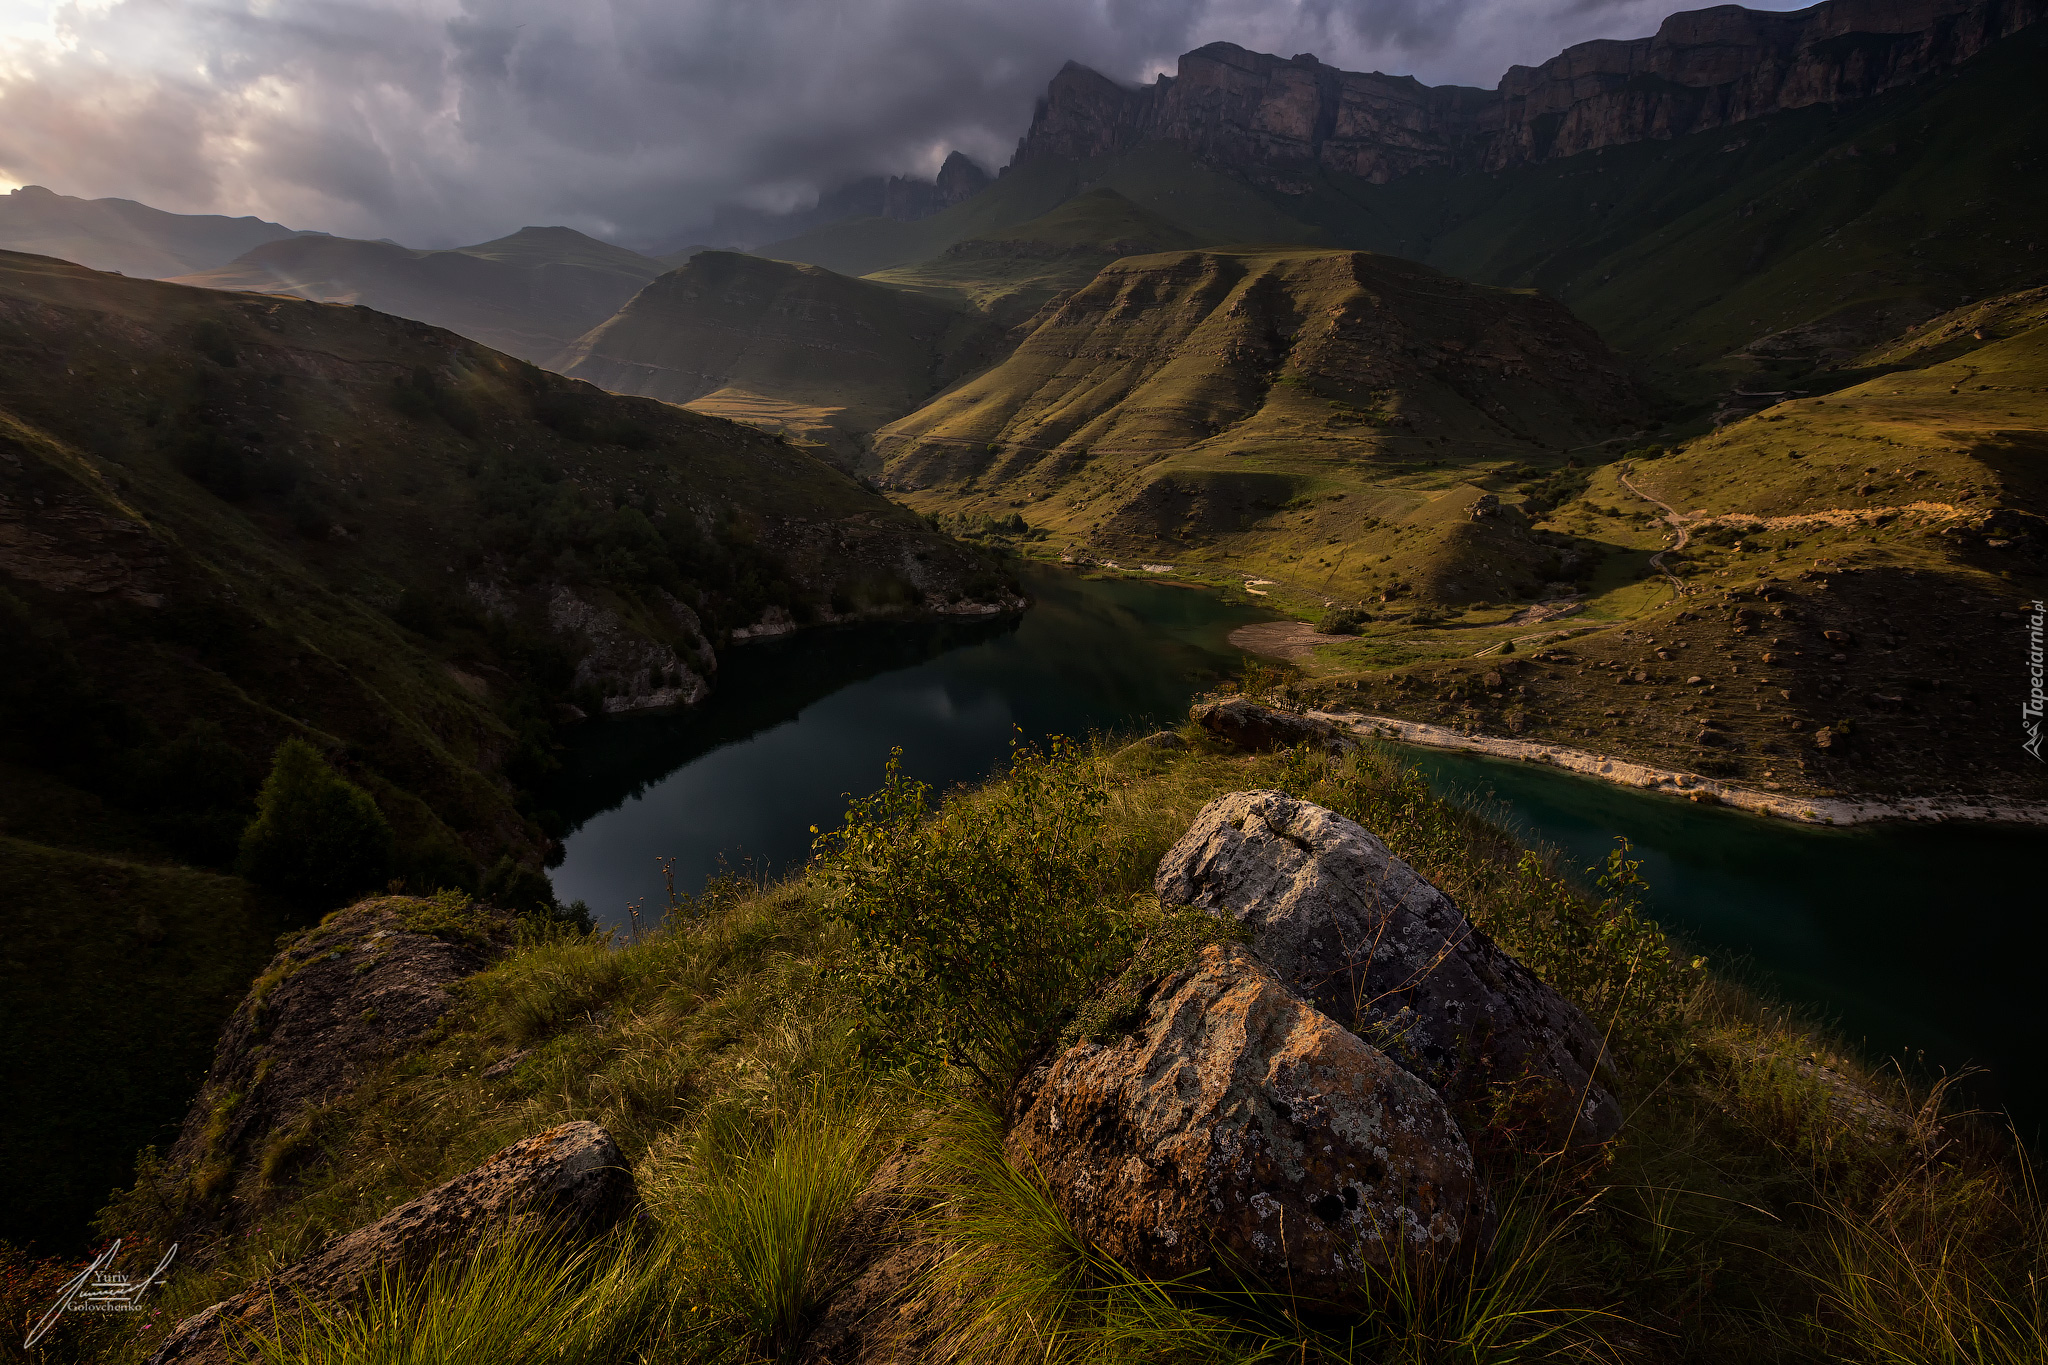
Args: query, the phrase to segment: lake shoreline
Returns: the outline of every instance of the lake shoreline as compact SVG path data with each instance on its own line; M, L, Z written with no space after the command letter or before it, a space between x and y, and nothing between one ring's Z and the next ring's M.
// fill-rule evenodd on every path
M1388 739L1421 747L1467 752L1546 765L1599 780L1788 821L1819 826L1842 826L1894 821L1907 822L2048 825L2048 802L2026 801L1986 795L1953 797L1820 797L1756 789L1561 745L1471 734L1435 725L1361 713L1314 710L1308 714L1367 737Z

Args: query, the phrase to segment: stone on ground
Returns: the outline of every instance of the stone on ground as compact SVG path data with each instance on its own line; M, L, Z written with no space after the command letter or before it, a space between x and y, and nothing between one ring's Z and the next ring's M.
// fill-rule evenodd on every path
M1229 793L1206 806L1159 866L1155 886L1160 899L1235 920L1253 931L1252 945L1288 985L1460 1103L1504 1100L1537 1141L1554 1146L1602 1142L1620 1129L1621 1110L1597 1077L1605 1055L1601 1034L1583 1014L1471 924L1454 903L1358 824L1320 806L1272 790Z
M1191 719L1217 737L1246 750L1259 752L1308 744L1332 753L1348 752L1358 747L1355 738L1328 721L1277 710L1240 698L1197 703L1190 711Z
M1365 1268L1429 1263L1464 1245L1487 1215L1470 1152L1447 1105L1429 1087L1291 992L1267 966L1238 944L1215 945L1155 987L1136 1032L1111 1044L1080 1043L1031 1075L1019 1092L1007 1145L1012 1161L1038 1170L1076 1230L1140 1275L1172 1278L1211 1269L1240 1272L1333 1306L1359 1307Z
M245 1344L252 1333L275 1334L280 1326L277 1310L300 1303L335 1304L347 1301L386 1269L418 1271L441 1253L477 1246L488 1236L514 1225L570 1240L594 1238L636 1212L640 1202L635 1181L610 1135L600 1126L582 1121L560 1124L506 1147L482 1165L397 1208L379 1220L341 1236L246 1291L181 1321L150 1360L149 1365L234 1365L245 1357Z

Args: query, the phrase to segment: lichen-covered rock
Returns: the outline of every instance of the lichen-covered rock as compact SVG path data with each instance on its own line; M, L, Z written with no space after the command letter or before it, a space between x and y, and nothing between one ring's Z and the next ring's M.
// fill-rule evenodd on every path
M561 1124L508 1146L480 1166L403 1205L377 1221L332 1240L317 1251L240 1294L181 1321L150 1360L150 1365L229 1365L244 1358L239 1348L254 1334L278 1331L277 1313L302 1303L334 1304L346 1301L386 1269L416 1271L444 1251L472 1245L515 1224L567 1240L595 1237L639 1209L637 1186L614 1141L604 1129L587 1121Z
M1220 1264L1331 1304L1357 1306L1364 1268L1430 1262L1462 1246L1487 1216L1470 1151L1445 1103L1428 1086L1290 991L1269 968L1239 944L1220 944L1156 986L1137 1031L1111 1044L1080 1043L1031 1075L1019 1090L1007 1146L1012 1161L1037 1169L1075 1229L1139 1274L1171 1279Z
M1357 748L1356 739L1326 720L1283 712L1240 698L1198 703L1190 710L1191 719L1214 735L1234 745L1255 752L1310 744L1334 753L1344 752Z
M1604 1141L1621 1127L1621 1110L1597 1077L1604 1058L1601 1035L1586 1017L1469 922L1456 905L1360 825L1319 806L1271 790L1230 793L1207 805L1159 866L1155 886L1163 902L1196 906L1249 927L1254 948L1286 981L1338 1021L1384 1049L1457 1102L1513 1098L1512 1112L1535 1118L1531 1135L1552 1146Z

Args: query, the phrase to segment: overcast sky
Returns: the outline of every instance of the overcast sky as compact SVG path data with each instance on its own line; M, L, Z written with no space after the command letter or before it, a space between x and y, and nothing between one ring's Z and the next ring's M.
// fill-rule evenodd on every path
M1133 83L1171 69L1179 52L1219 39L1285 55L1309 50L1333 65L1492 88L1509 63L1536 63L1585 38L1644 36L1675 7L1665 0L396 0L0 0L0 189L32 182L81 197L122 196L180 212L252 213L294 226L436 246L484 240L529 224L563 223L628 244L675 239L722 200L785 208L862 173L932 173L948 148L960 148L992 170L1005 162L1047 80L1069 57Z

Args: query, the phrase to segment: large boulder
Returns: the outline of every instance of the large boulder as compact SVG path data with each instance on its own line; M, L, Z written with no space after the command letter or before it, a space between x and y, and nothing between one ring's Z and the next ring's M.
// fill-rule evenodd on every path
M1391 1054L1457 1103L1501 1103L1538 1142L1558 1146L1605 1141L1622 1125L1620 1108L1598 1079L1605 1057L1601 1034L1585 1016L1469 922L1456 905L1360 825L1319 806L1271 790L1228 793L1207 805L1158 867L1155 888L1163 902L1196 906L1249 927L1253 946L1290 986L1312 999L1325 1013Z
M1329 721L1277 710L1240 698L1196 703L1190 710L1190 718L1206 730L1229 743L1256 752L1308 744L1332 753L1348 752L1359 747L1355 738Z
M1487 1217L1470 1150L1446 1104L1426 1085L1296 995L1242 945L1211 945L1189 966L1156 985L1136 1033L1109 1044L1082 1042L1032 1074L1019 1089L1006 1146L1014 1163L1036 1167L1074 1228L1135 1272L1172 1279L1211 1268L1245 1273L1331 1306L1359 1307L1364 1268L1431 1263L1463 1245Z
M592 1238L639 1210L637 1184L608 1132L589 1121L560 1124L506 1147L482 1165L397 1208L378 1221L344 1235L247 1290L181 1321L150 1360L149 1365L230 1365L243 1359L242 1348L252 1334L271 1334L279 1328L278 1313L304 1303L333 1305L347 1301L386 1269L418 1271L442 1253L471 1246L513 1224L567 1240Z

